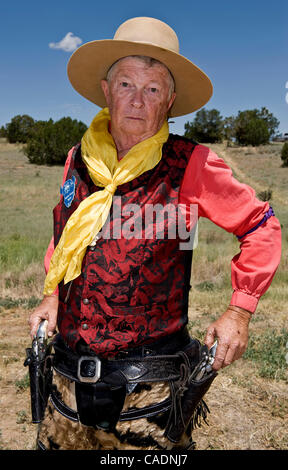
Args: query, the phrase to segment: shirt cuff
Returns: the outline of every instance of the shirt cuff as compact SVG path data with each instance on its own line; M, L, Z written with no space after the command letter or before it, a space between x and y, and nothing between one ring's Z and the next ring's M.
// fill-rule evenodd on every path
M237 290L233 292L230 304L231 305L239 307L249 311L252 313L254 313L257 307L259 299L247 293L243 292L239 290Z

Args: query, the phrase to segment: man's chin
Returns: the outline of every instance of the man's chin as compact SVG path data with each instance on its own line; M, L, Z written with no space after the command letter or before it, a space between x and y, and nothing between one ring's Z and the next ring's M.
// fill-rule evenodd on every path
M136 119L132 119L130 120L126 120L124 124L123 122L122 129L125 133L133 134L131 135L138 135L139 137L146 134L147 132L146 124L144 120Z

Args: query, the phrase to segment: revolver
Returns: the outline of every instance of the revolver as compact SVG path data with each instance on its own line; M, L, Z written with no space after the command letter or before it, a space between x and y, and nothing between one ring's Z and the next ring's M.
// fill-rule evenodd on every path
M203 379L212 371L212 367L215 357L218 341L217 343L217 339L209 350L208 349L206 345L202 346L200 354L201 358L199 363L192 373L189 378L190 382L192 379L198 382L199 381Z
M47 330L47 320L45 320L40 323L37 333L34 337L32 343L32 347L26 349L26 359L23 365L29 367L30 388L31 404L32 423L39 423L43 420L46 407L52 384L52 366L51 343L48 345Z

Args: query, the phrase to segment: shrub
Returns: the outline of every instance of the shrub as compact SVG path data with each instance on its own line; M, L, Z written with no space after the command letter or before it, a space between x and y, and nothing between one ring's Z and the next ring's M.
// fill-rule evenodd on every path
M7 137L9 143L17 143L15 142L26 143L31 135L35 122L33 118L27 115L17 115L11 119L11 122L6 125L6 133L5 137Z
M264 190L257 194L258 199L262 200L263 201L270 201L272 198L273 191L270 189L266 189L268 190Z
M235 135L237 143L241 145L248 145L257 146L263 144L269 143L269 131L266 123L257 116L256 110L253 111L246 111L240 112L236 120L236 124Z
M3 126L1 126L0 131L0 137L2 138L6 138L7 136L7 131L5 127Z
M235 134L236 142L242 145L248 145L257 146L269 143L270 138L274 135L279 123L277 119L264 107L260 110L256 109L251 110L239 111L238 115L235 120Z
M54 123L52 119L48 121L39 121L35 123L32 134L25 147L24 152L30 162L35 164L42 165L46 164L50 165L55 164L64 164L69 150L72 146L79 142L87 128L85 124L80 121L73 120L69 117L65 117Z
M207 110L203 108L203 109L197 112L194 121L185 123L185 131L184 136L195 140L198 142L207 142L211 143L222 142L224 133L224 122L221 116L219 111L215 109Z
M282 148L281 153L281 158L283 161L283 162L282 166L284 167L288 167L288 142L285 142Z

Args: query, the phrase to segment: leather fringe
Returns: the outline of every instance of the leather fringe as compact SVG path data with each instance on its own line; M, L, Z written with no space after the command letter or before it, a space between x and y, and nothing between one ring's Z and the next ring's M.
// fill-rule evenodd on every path
M204 421L206 425L210 426L209 425L208 421L207 423L208 414L210 411L207 404L206 403L203 399L201 399L194 412L190 424L191 422L192 430L193 430L202 426L203 422Z

